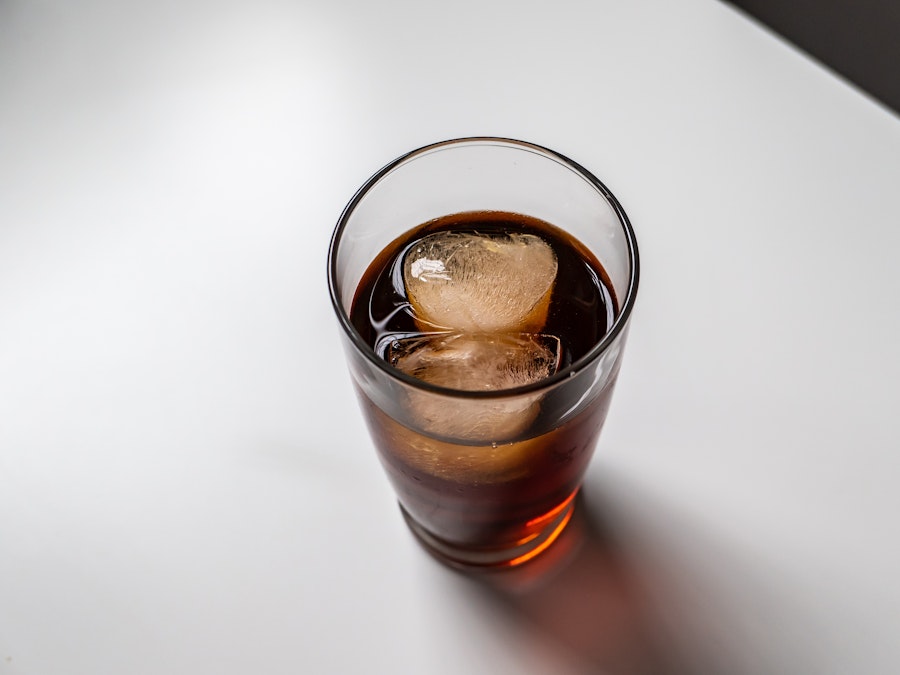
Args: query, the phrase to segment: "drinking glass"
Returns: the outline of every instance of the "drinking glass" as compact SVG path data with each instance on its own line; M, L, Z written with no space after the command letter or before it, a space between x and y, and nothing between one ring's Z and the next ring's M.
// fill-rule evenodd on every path
M572 516L573 503L606 417L622 357L639 278L638 251L634 233L623 208L603 183L579 164L552 150L530 143L505 138L477 137L435 143L403 155L374 174L347 203L334 232L328 256L328 283L353 383L375 447L409 527L426 549L443 562L459 567L514 566L531 559L552 544ZM354 300L368 268L387 247L422 224L450 215L471 212L506 212L540 219L562 230L588 258L595 259L614 299L608 329L584 355L543 379L508 389L488 391L459 390L426 382L398 369L377 353L350 318Z

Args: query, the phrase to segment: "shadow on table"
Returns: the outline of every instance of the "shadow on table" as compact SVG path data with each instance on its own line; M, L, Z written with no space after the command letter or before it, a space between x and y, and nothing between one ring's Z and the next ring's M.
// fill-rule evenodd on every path
M652 509L640 495L622 496L595 484L579 497L576 513L564 534L545 554L519 568L468 576L476 594L506 618L531 635L552 644L572 662L576 673L602 673L608 675L741 675L745 673L810 672L795 645L785 643L790 631L783 634L777 623L791 621L790 601L759 583L759 573L738 556L730 555L662 509Z

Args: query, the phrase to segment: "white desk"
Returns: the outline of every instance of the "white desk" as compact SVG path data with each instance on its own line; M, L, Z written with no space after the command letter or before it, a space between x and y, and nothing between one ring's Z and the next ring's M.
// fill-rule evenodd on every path
M731 9L713 1L372 3L292 1L36 2L0 1L0 675L200 675L325 673L727 675L888 673L900 671L900 416L896 411L900 373L900 119ZM373 452L351 391L325 286L325 251L343 204L370 173L399 154L428 142L465 135L505 135L548 145L589 167L618 195L638 231L644 276L613 410L586 480L583 516L613 533L590 536L557 573L516 591L491 589L436 565L407 533Z

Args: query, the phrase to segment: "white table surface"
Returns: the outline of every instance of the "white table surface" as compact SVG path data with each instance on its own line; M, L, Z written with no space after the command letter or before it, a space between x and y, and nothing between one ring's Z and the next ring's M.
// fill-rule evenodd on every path
M25 675L319 673L729 675L900 672L900 390L900 119L728 6L707 0L415 2L0 0L0 675ZM446 570L419 549L402 522L353 398L324 281L326 244L343 205L369 174L399 154L429 142L467 135L504 135L548 145L589 167L618 195L638 232L644 270L626 359L608 422L586 480L582 518L609 531L586 535L543 577L485 584Z

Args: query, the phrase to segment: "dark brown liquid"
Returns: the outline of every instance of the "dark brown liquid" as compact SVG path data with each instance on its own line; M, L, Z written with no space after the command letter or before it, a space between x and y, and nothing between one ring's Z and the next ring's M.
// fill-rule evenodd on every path
M403 286L401 268L404 255L421 237L440 231L471 232L486 234L509 232L533 234L542 238L554 249L558 262L558 274L551 299L551 306L542 332L560 337L562 350L559 368L564 368L583 356L603 338L614 320L618 308L607 275L595 257L582 245L557 228L543 221L521 215L502 212L471 212L448 216L425 224L392 243L371 263L358 288L351 310L351 320L359 333L381 356L393 336L404 336L418 332Z
M607 385L582 411L559 424L552 424L585 392L584 385L565 384L535 404L537 412L531 425L504 443L438 438L386 414L360 391L363 408L379 454L406 513L437 540L453 549L488 552L483 560L492 561L490 552L516 548L552 524L577 490L606 416L615 376L614 372ZM439 231L491 233L516 232L538 235L554 249L559 264L546 324L541 332L560 338L560 370L588 353L607 333L619 309L605 271L585 247L557 228L532 217L497 212L474 212L452 215L422 225L390 244L371 264L361 280L351 310L351 320L360 334L382 358L391 340L419 332L403 288L401 268L405 252L424 236Z

